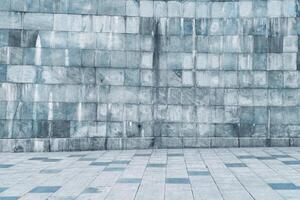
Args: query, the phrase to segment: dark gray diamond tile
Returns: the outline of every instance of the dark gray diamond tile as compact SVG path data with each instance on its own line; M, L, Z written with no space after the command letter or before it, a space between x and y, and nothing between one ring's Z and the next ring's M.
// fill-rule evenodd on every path
M0 196L0 200L16 200L20 198L21 197L15 196L2 196L1 198Z
M147 164L147 167L156 168L162 168L166 167L166 164L154 163L151 163Z
M300 160L293 160L289 161L282 161L284 164L289 165L300 165Z
M90 165L95 166L106 166L110 164L112 162L93 162L91 163L90 164Z
M272 157L277 158L290 158L292 156L286 155L271 155Z
M269 183L269 186L274 190L300 190L300 187L295 185L296 184L290 183Z
M188 175L191 176L206 176L210 175L210 172L208 171L188 171Z
M59 186L38 186L34 188L29 192L32 193L54 193L62 187Z
M111 164L128 164L131 162L127 160L115 160L111 162L113 163Z
M116 167L108 167L103 170L104 171L112 171L110 172L119 171L124 171L125 169L126 168Z
M185 155L181 153L180 153L168 153L167 156L170 157L180 157Z
M225 163L225 166L229 168L242 167L247 167L247 165L243 163Z
M93 161L97 160L97 158L81 158L77 161Z
M15 165L9 164L0 164L0 168L9 168Z
M9 188L6 187L0 187L0 193L3 192Z
M133 156L138 157L146 157L151 156L151 153L147 154L148 153L143 154L139 153L141 154L136 154Z
M237 158L242 159L254 159L255 157L251 155L240 155L242 156L237 156Z
M165 181L166 184L190 184L190 182L188 178L166 178Z
M61 172L63 170L59 169L43 169L45 170L41 170L40 173L43 174L56 174Z
M83 157L87 155L85 154L76 154L72 155L67 156L69 157Z
M49 158L46 157L33 157L28 160L45 160Z
M63 159L52 159L46 158L48 159L44 159L43 162L58 162L62 160Z
M260 156L255 158L259 159L257 160L274 160L275 158L271 156Z
M85 188L86 189L82 192L85 193L97 193L101 192L98 188L92 187L89 187Z

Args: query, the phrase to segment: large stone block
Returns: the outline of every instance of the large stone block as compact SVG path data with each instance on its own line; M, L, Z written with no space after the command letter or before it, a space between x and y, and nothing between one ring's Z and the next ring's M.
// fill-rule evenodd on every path
M22 65L24 66L18 65L10 65L8 66L7 67L7 80L12 82L19 83L35 83L36 81L37 71L36 67L27 65Z
M24 17L23 22L24 29L39 30L52 30L53 28L53 24L54 20L53 14L32 13L31 13L25 13Z
M70 121L64 121L58 120L60 121L53 121L52 124L52 128L51 137L58 138L69 138L70 136Z
M98 1L98 14L103 15L118 15L122 16L126 14L126 0L102 0ZM128 13L136 13L133 11L135 11L132 4L127 4L129 9L130 8L134 10L132 11L129 10Z
M71 0L73 1L69 1L68 9L68 13L83 14L96 14L97 12L97 0Z

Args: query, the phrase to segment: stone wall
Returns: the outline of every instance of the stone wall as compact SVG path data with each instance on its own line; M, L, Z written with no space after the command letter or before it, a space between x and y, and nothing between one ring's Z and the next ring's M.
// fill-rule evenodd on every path
M292 0L242 0L238 1L159 0L1 0L0 7L0 151L51 151L150 148L195 147L294 146L300 145L300 100L299 96L300 76L300 58L298 54L298 35L300 31L298 1Z

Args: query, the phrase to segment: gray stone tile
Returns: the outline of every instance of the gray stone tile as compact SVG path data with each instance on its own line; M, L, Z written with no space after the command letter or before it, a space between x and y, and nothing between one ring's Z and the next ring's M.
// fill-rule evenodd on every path
M208 171L188 171L188 175L191 176L209 176L210 174L210 172Z
M282 161L284 164L289 165L300 165L300 160L292 160L288 161Z
M151 153L137 153L133 155L136 157L148 157L152 155Z
M81 158L77 161L94 161L98 159L96 158L88 158L82 157L84 158Z
M41 161L45 162L58 162L62 160L62 159L61 159L48 158Z
M242 156L237 156L237 158L242 159L255 159L255 156L251 155L240 155Z
M168 153L167 156L170 157L183 157L184 155L185 154L177 153Z
M116 182L121 183L129 183L132 184L130 183L135 184L140 184L142 180L143 179L137 178L122 178L120 179Z
M147 167L152 168L164 168L168 165L165 164L155 163L151 163L147 164Z
M291 156L290 155L280 154L275 155L277 154L275 154L270 155L275 158L291 158Z
M269 186L274 190L300 190L300 187L295 185L296 184L290 183L269 183Z
M62 187L60 186L38 186L34 188L28 193L54 193Z
M83 157L87 155L85 154L77 154L73 155L69 155L68 157Z
M225 166L229 168L243 167L247 167L248 166L244 163L225 163Z
M7 187L0 187L0 193L1 193L8 189Z
M110 163L115 164L129 164L130 162L130 160L114 160Z
M261 160L272 160L276 159L270 156L259 156L257 157L256 158L256 159Z
M165 183L168 184L190 184L190 182L188 178L166 178Z
M83 193L94 194L92 193L97 193L101 192L98 188L92 187L88 187L84 189Z
M41 160L42 161L48 159L48 157L33 157L28 160L35 160L40 161Z
M96 161L98 162L93 162L89 165L96 166L107 166L112 163L110 162L100 162Z
M119 167L107 167L102 171L116 172L121 172L125 170L125 168Z
M2 196L1 195L0 200L16 200L20 198L21 197L15 196Z
M9 164L0 164L0 170L2 168L3 169L13 167L15 165Z
M59 169L43 169L45 170L41 170L40 173L41 174L57 174L61 172L63 170Z

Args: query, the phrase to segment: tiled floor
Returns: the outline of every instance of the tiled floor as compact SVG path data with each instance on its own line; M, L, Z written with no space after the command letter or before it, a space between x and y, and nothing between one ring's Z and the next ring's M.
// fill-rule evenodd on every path
M255 199L259 200L300 199L300 148L243 148L239 149L174 149L115 151L80 152L42 153L4 153L0 154L0 200L24 199L35 200L52 199L63 200L70 200L74 199L81 200L164 200L188 200L192 199L207 200L248 200Z

